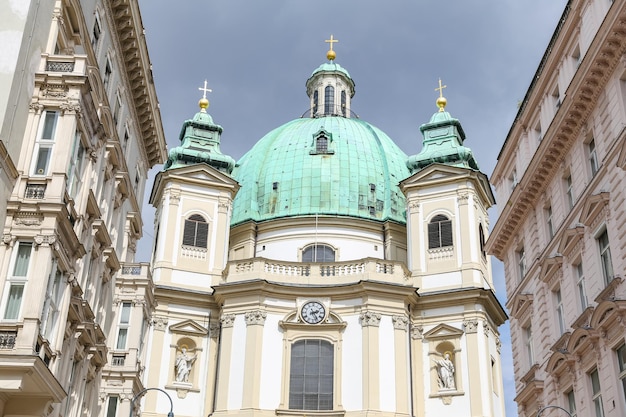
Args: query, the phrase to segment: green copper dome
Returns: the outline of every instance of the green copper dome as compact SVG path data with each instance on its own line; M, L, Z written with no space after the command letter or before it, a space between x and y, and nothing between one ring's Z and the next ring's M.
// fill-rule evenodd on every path
M405 199L397 183L411 175L406 165L407 157L384 132L362 120L335 116L295 119L266 134L237 164L232 174L241 187L234 201L232 225L250 220L261 221L291 216L324 215L350 216L380 221L391 220L405 224Z
M342 67L338 64L333 61L329 61L322 64L316 69L312 72L311 77L320 72L327 72L331 73L334 72L338 72L343 74L348 78L352 79L351 78L347 70Z

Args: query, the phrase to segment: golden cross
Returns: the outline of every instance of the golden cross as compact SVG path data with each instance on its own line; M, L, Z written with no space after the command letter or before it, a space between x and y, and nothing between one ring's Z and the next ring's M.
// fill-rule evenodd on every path
M436 90L434 91L439 91L440 96L439 96L440 98L444 96L443 95L442 92L444 88L447 88L447 86L445 85L442 86L442 83L440 77L439 80L439 87L434 89Z
M333 49L333 43L339 42L339 41L334 39L332 33L329 40L325 40L325 42L330 44L330 51L334 50Z
M212 92L212 90L207 88L207 80L205 80L204 83L204 87L197 88L201 91L203 91L203 99L206 99L206 96L207 92Z

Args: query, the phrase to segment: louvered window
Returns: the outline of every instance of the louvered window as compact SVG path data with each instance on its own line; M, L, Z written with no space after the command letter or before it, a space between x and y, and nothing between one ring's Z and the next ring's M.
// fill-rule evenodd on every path
M445 215L436 215L428 225L428 231L429 249L453 246L452 231L452 223Z
M296 341L291 347L290 385L289 392L289 408L299 410L333 410L334 376L334 346L327 341L312 339Z
M183 245L203 248L207 248L208 228L208 224L202 216L198 215L193 215L186 219L185 221L183 237Z

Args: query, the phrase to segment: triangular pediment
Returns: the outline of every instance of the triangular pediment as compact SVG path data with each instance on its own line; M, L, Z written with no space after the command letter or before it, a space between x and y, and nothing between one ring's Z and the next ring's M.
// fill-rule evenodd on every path
M529 293L520 293L515 296L512 301L511 310L511 315L519 319L532 311L533 295Z
M584 235L584 225L578 225L574 227L567 229L564 233L561 239L560 244L558 250L562 255L570 256L578 246L581 240Z
M544 258L541 264L541 281L548 282L551 278L555 276L560 269L563 261L563 257L559 254Z
M446 324L440 324L435 327L427 332L424 333L423 337L426 339L447 339L459 337L463 336L463 331L461 330Z
M191 335L204 335L208 334L208 330L194 321L189 319L170 326L169 329L172 333L179 333Z
M609 200L609 193L605 191L591 196L587 198L583 207L580 217L580 222L585 225L589 227L593 226L603 211Z
M433 163L400 182L400 187L404 194L408 197L409 193L416 190L450 184L457 183L463 186L469 181L474 182L474 189L483 201L486 208L491 207L495 202L492 190L486 175L479 171L467 168L453 166L437 163Z
M221 190L226 190L231 193L233 199L240 187L239 183L232 177L204 163L196 164L174 168L159 172L155 178L150 198L150 203L152 204L160 199L160 196L166 184L173 182Z

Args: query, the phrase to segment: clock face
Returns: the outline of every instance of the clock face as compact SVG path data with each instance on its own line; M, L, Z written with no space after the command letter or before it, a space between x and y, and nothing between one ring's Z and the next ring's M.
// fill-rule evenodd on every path
M311 324L315 324L319 323L324 319L325 315L325 309L323 305L319 302L315 301L311 301L304 304L301 310L301 315L303 320L307 323Z

